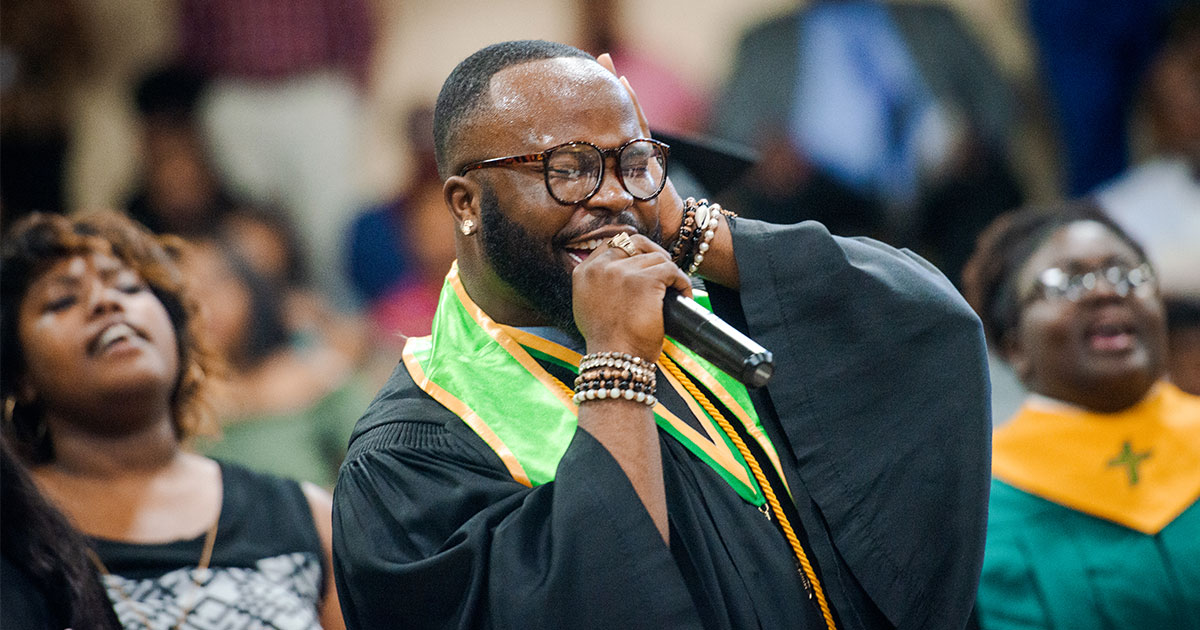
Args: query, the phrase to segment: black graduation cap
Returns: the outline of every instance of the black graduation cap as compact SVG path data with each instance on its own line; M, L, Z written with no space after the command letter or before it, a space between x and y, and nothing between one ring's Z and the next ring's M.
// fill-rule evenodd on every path
M758 161L758 155L752 149L735 143L715 138L654 131L653 137L670 145L670 175L678 188L685 188L681 181L689 176L704 190L696 193L680 190L681 195L714 195L719 193L737 180ZM686 174L679 173L680 166Z

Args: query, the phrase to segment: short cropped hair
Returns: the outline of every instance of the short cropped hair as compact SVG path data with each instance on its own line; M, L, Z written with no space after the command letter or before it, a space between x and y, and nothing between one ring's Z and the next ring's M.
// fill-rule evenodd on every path
M185 289L183 275L175 261L186 246L179 238L155 235L125 215L110 211L101 211L74 218L48 213L32 213L13 225L0 247L0 364L4 377L0 387L7 408L4 429L20 455L31 464L46 463L54 459L53 445L42 424L44 411L39 404L16 404L20 377L26 372L25 356L18 333L20 308L33 282L57 262L79 255L106 254L116 257L140 275L163 305L170 318L178 343L179 371L171 399L172 423L177 437L182 440L201 432L210 432L214 421L204 400L204 383L217 364L197 333L199 325L196 305Z
M457 136L460 129L484 103L492 76L509 67L532 61L560 58L581 58L594 60L593 56L569 45L541 40L521 40L498 43L488 46L476 52L458 64L443 84L436 103L434 115L434 130L435 152L439 174L444 180L455 173L450 171L454 165L450 163L451 156L460 140Z
M1146 261L1146 253L1140 245L1091 201L1081 200L1046 206L1030 206L1001 215L980 234L974 252L964 266L962 278L963 294L982 321L988 343L999 350L1003 340L1019 323L1021 309L1018 300L1017 277L1029 259L1059 229L1078 222L1093 221L1103 225L1134 250L1142 262Z
M134 100L138 114L143 118L156 118L176 124L187 124L193 122L196 117L199 101L206 87L205 78L199 72L180 66L168 66L150 71L139 79L134 90Z

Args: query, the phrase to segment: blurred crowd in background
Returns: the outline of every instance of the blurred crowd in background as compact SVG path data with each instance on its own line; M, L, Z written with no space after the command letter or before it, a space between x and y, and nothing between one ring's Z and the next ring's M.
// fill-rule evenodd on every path
M521 38L555 39L612 57L637 91L654 130L674 145L672 173L682 193L712 198L745 216L781 223L817 219L838 235L874 237L921 253L957 284L979 233L999 214L1027 204L1089 197L1144 246L1158 273L1170 317L1175 379L1185 389L1200 394L1200 3L1191 0L1047 0L880 2L853 0L634 3L617 1L421 3L400 0L5 0L0 6L0 212L4 227L33 210L68 212L103 206L121 209L156 232L178 234L195 244L184 265L204 307L209 334L228 369L215 403L223 434L197 443L203 452L330 487L352 426L396 361L405 336L426 334L445 273L454 257L451 226L434 163L431 108L438 84L460 58L489 42ZM998 363L995 378L997 422L1011 414L1024 394Z

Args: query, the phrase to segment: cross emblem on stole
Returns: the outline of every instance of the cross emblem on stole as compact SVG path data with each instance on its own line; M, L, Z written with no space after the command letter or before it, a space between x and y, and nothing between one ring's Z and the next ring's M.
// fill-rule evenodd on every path
M1121 451L1117 456L1107 462L1107 467L1126 466L1130 485L1137 485L1139 481L1139 473L1138 466L1152 455L1152 451L1147 451L1139 453L1135 453L1132 448L1130 440L1126 440L1123 444Z

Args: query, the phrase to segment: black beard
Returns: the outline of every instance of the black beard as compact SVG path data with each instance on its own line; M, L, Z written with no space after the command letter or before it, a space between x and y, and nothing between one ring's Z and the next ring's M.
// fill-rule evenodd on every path
M607 225L629 225L644 234L641 224L631 212L599 214L590 224L570 234L557 236L550 244L541 243L527 232L522 226L508 218L502 210L498 199L491 187L484 184L481 196L481 232L486 256L497 276L511 287L546 319L549 323L582 344L584 340L575 323L573 309L572 270L559 262L560 258L557 254L561 247L582 235ZM661 241L661 228L656 225L650 237L657 242Z

